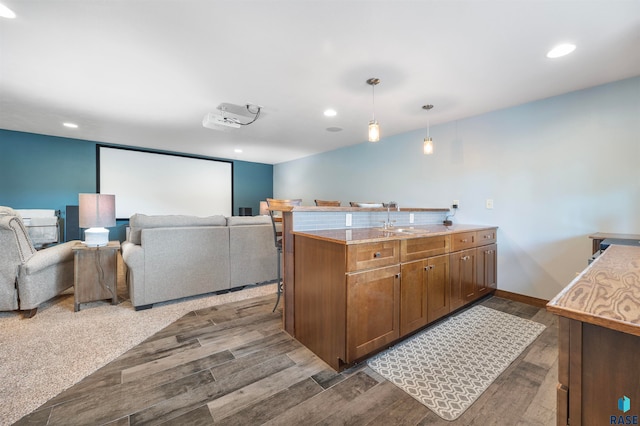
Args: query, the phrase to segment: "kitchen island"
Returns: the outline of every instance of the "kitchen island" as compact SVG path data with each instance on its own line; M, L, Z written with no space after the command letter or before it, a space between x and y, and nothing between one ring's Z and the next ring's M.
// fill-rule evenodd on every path
M285 329L333 368L339 371L383 349L458 309L494 291L497 286L496 262L497 258L496 226L459 225L449 226L432 224L410 226L295 231L291 232L293 243L294 279L285 285L291 324Z
M640 393L640 247L611 245L590 265L546 306L549 311L559 316L559 356L557 398L557 425L573 425L638 424Z

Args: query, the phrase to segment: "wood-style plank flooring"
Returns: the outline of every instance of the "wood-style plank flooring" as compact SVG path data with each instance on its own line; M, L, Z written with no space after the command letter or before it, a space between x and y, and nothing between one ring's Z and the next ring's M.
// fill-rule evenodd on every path
M479 302L483 305L518 316L544 323L548 327L537 339L483 394L457 421L447 422L369 368L364 363L338 374L281 329L281 312L271 313L275 295L208 308L192 312L62 393L16 423L20 425L133 425L144 424L199 425L221 424L226 425L484 425L555 425L555 388L557 381L557 319L543 309L495 297L489 297Z

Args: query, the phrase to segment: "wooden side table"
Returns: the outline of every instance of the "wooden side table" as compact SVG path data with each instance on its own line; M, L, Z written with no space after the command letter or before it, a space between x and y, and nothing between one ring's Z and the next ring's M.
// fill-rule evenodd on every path
M80 242L76 243L72 248L74 252L74 308L75 312L80 311L80 304L88 302L111 299L114 306L118 303L117 290L117 254L120 248L120 241L110 241L106 246L94 247L89 247Z

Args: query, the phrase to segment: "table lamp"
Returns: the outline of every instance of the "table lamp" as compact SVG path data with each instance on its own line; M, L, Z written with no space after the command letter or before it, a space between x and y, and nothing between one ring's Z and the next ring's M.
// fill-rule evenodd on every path
M115 195L101 194L79 194L79 224L80 228L85 228L85 244L91 247L106 246L109 241L109 230L105 227L112 227L116 225L115 212Z
M267 202L265 201L260 201L259 207L260 206L259 211L260 209L260 215L269 215L269 211Z

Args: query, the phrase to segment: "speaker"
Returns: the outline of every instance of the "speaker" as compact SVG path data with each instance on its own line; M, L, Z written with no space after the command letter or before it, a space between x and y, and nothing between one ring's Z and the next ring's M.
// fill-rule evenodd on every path
M239 207L239 215L242 216L252 216L252 208L250 207Z
M79 224L79 206L73 206L67 205L66 208L65 223L65 241L77 240L81 240L81 234Z

